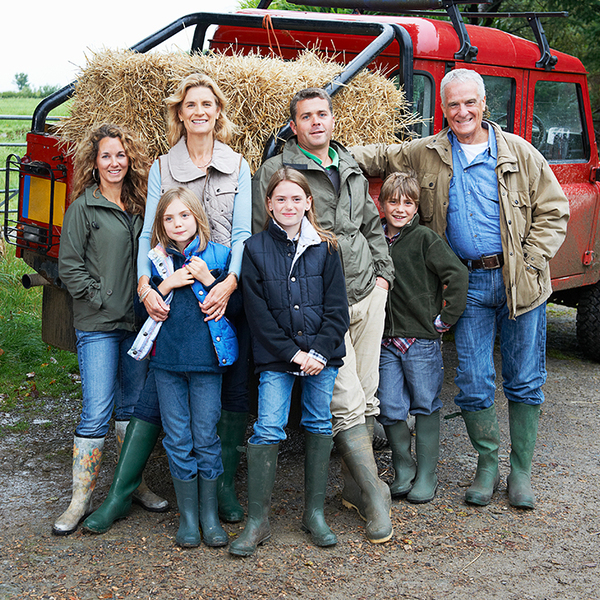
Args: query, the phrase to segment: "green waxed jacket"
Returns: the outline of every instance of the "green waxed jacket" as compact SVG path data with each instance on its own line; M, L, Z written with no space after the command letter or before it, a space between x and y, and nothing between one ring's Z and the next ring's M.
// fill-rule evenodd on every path
M59 276L73 298L74 327L83 331L112 331L118 329L136 331L138 324L133 306L136 298L136 267L138 239L143 223L143 217L139 215L129 216L113 203L107 200L95 186L86 189L84 193L71 204L65 214L61 235L59 255Z
M369 295L375 285L376 277L381 276L392 284L394 276L394 270L380 223L379 211L368 193L368 182L352 157L344 147L334 142L330 143L339 155L340 193L336 195L335 188L322 168L299 149L295 137L286 143L281 154L266 161L254 175L252 186L253 214L253 234L264 229L266 221L265 196L267 186L272 174L284 165L297 169L307 177L311 190L318 223L323 228L334 232L338 240L338 249L344 272L349 305L355 304Z
M514 318L538 306L548 299L552 291L549 264L564 240L569 216L569 203L545 158L530 144L518 136L503 132L497 124L489 123L496 135L498 153L497 170L501 233L504 261L503 274L510 317ZM417 172L421 183L420 208L421 223L431 228L441 236L445 235L450 182L453 174L452 151L447 128L436 135L402 144L360 146L349 148L359 165L368 175L384 177L393 172L411 168Z

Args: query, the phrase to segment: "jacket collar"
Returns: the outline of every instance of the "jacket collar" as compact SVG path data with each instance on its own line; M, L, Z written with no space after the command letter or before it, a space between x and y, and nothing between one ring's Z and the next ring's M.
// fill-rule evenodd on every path
M182 183L187 183L195 180L203 176L200 170L191 160L187 147L185 137L182 137L167 155L168 167L173 179ZM234 154L232 150L226 145L215 139L213 149L213 155L207 169L212 168L224 174L232 174L235 170L237 163L233 160Z
M292 136L286 143L283 150L282 155L283 164L300 171L311 169L323 171L324 169L318 163L311 159L302 152L298 145L296 136ZM334 140L330 140L330 145L337 153L339 157L339 167L340 175L347 170L356 172L362 175L362 171L352 156L344 146Z

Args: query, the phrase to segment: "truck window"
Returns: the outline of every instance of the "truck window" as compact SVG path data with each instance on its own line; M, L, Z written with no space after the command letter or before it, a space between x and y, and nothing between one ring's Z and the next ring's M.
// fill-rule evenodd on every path
M516 88L516 81L512 78L486 75L482 75L486 88L486 101L487 107L490 113L490 120L499 124L504 131L514 133L515 92Z
M425 121L414 126L414 131L420 137L425 137L433 134L434 98L433 89L434 87L433 80L428 73L423 73L415 72L413 79L413 111L418 113Z
M583 127L583 121L579 99L580 95L577 84L569 82L547 81L537 81L535 85L535 97L532 130L532 143L544 156L549 162L571 162L579 160L587 160L584 142Z
M429 73L425 72L414 71L413 78L413 93L412 112L420 115L426 121L415 125L411 128L417 137L424 137L432 135L434 131L434 126L433 121L435 104L434 89L434 81L432 77ZM396 87L400 86L399 76L396 70L390 77Z

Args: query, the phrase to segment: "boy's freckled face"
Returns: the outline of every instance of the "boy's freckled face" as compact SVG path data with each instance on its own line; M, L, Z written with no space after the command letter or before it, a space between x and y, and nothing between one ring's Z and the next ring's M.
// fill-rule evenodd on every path
M406 196L392 198L383 204L383 211L387 222L388 230L388 234L390 237L399 232L401 228L408 224L412 220L418 209L418 204L413 200Z

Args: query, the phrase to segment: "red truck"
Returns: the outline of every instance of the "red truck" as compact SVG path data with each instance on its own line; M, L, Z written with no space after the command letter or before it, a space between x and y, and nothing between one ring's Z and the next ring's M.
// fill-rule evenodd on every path
M379 15L292 12L268 10L269 0L262 0L260 7L232 14L196 13L181 18L133 47L138 52L148 51L184 28L196 27L191 50L200 50L206 46L224 52L257 52L271 56L274 34L279 42L274 48L286 59L292 59L305 48L316 45L345 65L342 73L325 88L333 95L362 68L383 68L405 91L408 99L424 120L415 133L423 137L440 131L445 123L439 103L439 84L446 71L457 68L476 69L485 79L490 119L530 141L546 157L569 199L571 211L567 238L551 264L553 291L552 301L577 308L577 336L584 353L600 361L600 220L600 169L585 68L577 58L549 49L540 18L567 16L563 13L497 15L526 18L535 34L535 43L496 29L465 24L458 9L463 0L300 0L306 4L403 13L389 16ZM44 283L42 335L45 342L64 348L74 349L69 296L58 278L57 259L63 213L68 208L73 165L58 148L59 140L47 132L46 119L49 111L63 103L73 93L73 83L42 101L34 113L25 156L9 156L6 190L8 198L10 173L19 180L18 214L16 218L5 208L4 237L17 246L17 255L36 271L25 283ZM265 148L264 157L272 155L291 132L284 126ZM450 20L432 19L431 9L442 8ZM373 196L377 198L380 182L372 181Z

